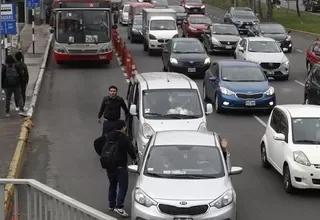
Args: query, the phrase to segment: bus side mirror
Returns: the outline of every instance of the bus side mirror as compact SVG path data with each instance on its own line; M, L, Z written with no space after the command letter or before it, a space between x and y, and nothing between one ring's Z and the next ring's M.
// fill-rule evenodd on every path
M51 35L53 32L54 34L54 29L52 27L50 30Z

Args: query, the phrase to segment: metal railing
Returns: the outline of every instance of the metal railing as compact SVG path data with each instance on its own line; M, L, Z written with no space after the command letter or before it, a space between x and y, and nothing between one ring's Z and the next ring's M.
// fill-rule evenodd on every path
M33 179L0 179L0 220L5 220L4 200L5 184L13 184L15 187L13 199L13 207L12 215L16 220L20 219L19 215L19 211L27 217L22 217L21 219L32 220L98 220L117 220L117 219L103 213L55 190Z

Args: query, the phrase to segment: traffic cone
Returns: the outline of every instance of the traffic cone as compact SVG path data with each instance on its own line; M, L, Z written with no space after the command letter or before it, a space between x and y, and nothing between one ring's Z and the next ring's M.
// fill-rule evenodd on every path
M16 208L13 207L11 220L21 220L19 210L18 212L18 208L17 207L15 211L14 209ZM16 212L17 214L17 219L16 216Z

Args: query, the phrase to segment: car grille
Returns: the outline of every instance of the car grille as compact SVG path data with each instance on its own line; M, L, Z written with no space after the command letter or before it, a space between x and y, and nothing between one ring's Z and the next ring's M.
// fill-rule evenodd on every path
M170 41L170 39L158 39L158 42L161 43L166 43Z
M238 43L236 42L225 41L221 41L219 42L223 45L235 45Z
M246 29L246 26L251 26L254 24L251 22L244 22L244 24L243 22L241 26L240 24L240 28L242 28Z
M313 184L318 185L320 185L320 179L312 179Z
M202 11L201 7L192 7L186 10L190 11L188 12L197 12Z
M74 53L74 54L78 53L95 54L99 51L95 49L96 50L90 49L92 50L83 50L75 49L71 49L67 51L69 51L69 53Z
M203 63L198 61L197 62L183 61L180 63L185 67L192 67L199 66Z
M188 207L179 207L167 205L161 204L159 204L159 208L161 212L170 215L200 215L206 213L208 209L208 205L203 205Z
M263 97L263 93L252 94L236 93L236 95L238 98L245 99L256 99L261 98Z
M278 69L279 68L281 64L279 63L261 63L260 66L265 69L271 70Z

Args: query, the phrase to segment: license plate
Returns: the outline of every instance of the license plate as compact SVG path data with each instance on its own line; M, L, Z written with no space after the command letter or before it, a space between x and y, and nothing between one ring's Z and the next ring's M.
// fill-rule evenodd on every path
M227 49L232 49L232 46L231 45L227 45L226 48Z
M245 100L245 105L248 106L255 106L256 104L257 103L253 100L247 100L246 102Z
M175 217L174 220L193 220L193 218L189 218L181 217L182 218L178 217Z
M102 59L106 59L106 56L101 56L98 58Z
M196 68L188 68L188 72L196 72Z
M246 25L245 28L247 28L247 29L251 27L248 25Z

